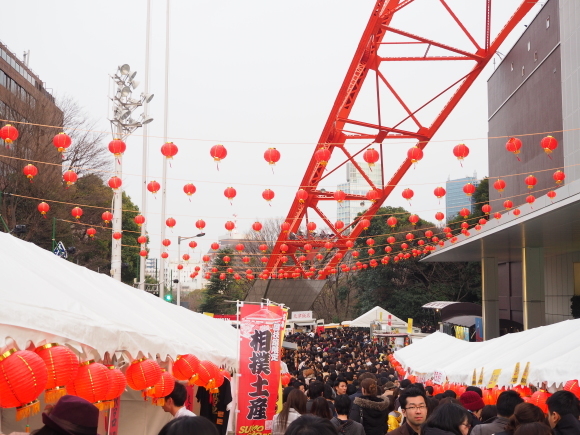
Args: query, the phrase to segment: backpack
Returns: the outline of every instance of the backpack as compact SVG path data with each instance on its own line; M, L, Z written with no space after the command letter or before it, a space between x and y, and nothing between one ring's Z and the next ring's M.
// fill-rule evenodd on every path
M351 420L347 420L347 421L341 424L337 427L338 434L344 435L342 434L347 434L347 429L352 423L352 421Z

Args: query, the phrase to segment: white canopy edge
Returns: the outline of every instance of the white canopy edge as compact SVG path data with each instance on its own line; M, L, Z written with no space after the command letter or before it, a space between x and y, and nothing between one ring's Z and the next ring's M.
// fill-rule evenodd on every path
M202 360L208 360L230 369L237 369L238 331L227 323L171 304L141 290L130 287L107 276L76 265L60 258L50 252L5 233L0 233L0 336L6 338L6 343L0 343L0 351L15 345L21 349L53 342L69 345L90 358L100 358L107 352L111 355L122 352L132 359L141 354L151 357L159 356L160 360L175 359L178 354L192 353Z
M341 323L345 326L354 327L364 327L369 328L372 321L377 321L381 319L381 312L382 314L382 321L387 322L389 314L391 317L392 327L397 328L407 328L407 323L402 320L386 310L378 306L377 306L355 319L351 321L345 321Z
M545 381L548 387L556 387L568 381L580 378L580 319L569 320L508 335L482 342L468 342L437 332L396 352L395 357L410 374L423 376L427 379L431 378L435 372L442 372L452 382L471 385L474 369L478 380L482 369L484 373L484 386L487 385L494 370L502 369L497 383L499 387L511 385L516 365L520 363L518 383L529 361L528 384L541 386Z

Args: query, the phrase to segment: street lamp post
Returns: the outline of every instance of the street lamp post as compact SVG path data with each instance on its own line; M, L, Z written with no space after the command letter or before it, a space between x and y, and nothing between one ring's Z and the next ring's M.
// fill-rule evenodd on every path
M114 139L124 140L138 128L152 121L153 119L143 114L136 120L131 116L136 109L151 100L154 96L142 93L139 99L131 99L133 90L138 86L139 82L134 79L137 73L132 71L127 63L119 66L117 71L111 78L117 87L114 95L111 99L113 103L113 116L110 120ZM112 238L112 235L117 232L122 233L122 188L114 189L113 198L113 212L112 231L111 238L112 242L111 259L111 274L114 279L121 281L121 242ZM115 156L115 176L122 180L122 156Z
M203 237L206 233L200 233L194 236L186 237L184 237L178 236L178 262L179 262L181 258L180 251L181 241L199 237ZM177 303L176 301L177 306L180 306L181 296L181 271L179 271L178 274L177 298Z

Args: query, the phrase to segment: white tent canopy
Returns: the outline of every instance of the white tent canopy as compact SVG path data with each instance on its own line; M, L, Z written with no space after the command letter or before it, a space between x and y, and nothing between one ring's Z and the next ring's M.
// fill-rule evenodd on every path
M484 372L484 386L487 385L494 370L502 369L497 383L500 387L511 385L516 365L520 362L519 379L529 361L528 383L538 385L546 382L548 387L558 386L569 380L580 379L580 319L565 321L504 336L483 342L466 342L442 333L433 334L396 352L395 357L410 374L422 376L429 380L436 371L442 373L449 381L471 385L474 368L478 379L482 368Z
M209 360L219 365L234 369L237 364L237 331L227 323L166 302L157 297L114 280L106 275L97 273L64 260L45 250L4 233L0 233L0 336L6 343L0 341L0 351L15 345L21 349L53 342L69 345L84 353L86 358L102 357L107 352L111 355L122 352L132 359L141 354L152 357L158 355L163 361L169 357L173 359L179 354L192 353L202 360Z
M407 323L403 321L397 317L393 315L386 310L378 306L376 306L364 314L355 319L351 321L347 321L343 322L343 325L351 327L363 327L370 328L371 322L376 321L382 320L383 322L387 322L389 316L391 316L392 328L407 328Z

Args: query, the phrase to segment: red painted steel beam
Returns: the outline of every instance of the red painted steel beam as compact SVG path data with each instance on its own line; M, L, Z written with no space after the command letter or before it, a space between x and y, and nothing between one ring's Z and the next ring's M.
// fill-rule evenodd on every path
M486 8L482 18L485 22L484 49L479 45L466 26L454 13L444 0L440 0L443 7L471 42L474 49L470 51L439 42L436 37L418 35L402 29L392 27L391 22L398 11L413 5L413 0L377 0L346 75L301 182L301 187L310 194L303 204L295 198L286 220L291 226L289 233L280 233L266 267L267 272L292 270L298 266L304 275L306 269L296 260L296 255L302 255L306 242L318 250L329 239L317 239L311 236L300 239L289 240L292 233L297 233L309 209L318 215L334 234L332 240L338 251L344 254L347 250L346 244L348 240L354 241L362 231L359 221L373 217L411 166L412 162L406 158L384 186L375 186L355 160L363 151L374 144L358 145L359 150L355 152L347 151L345 144L346 140L364 138L380 144L387 139L415 138L417 146L423 150L468 90L508 35L539 0L524 0L493 41L491 41L491 0L486 0ZM435 61L446 61L450 60L467 60L474 63L471 71L444 89L433 89L432 97L413 110L393 88L385 75L379 70L386 65L393 68L406 62ZM318 202L333 199L333 192L321 191L317 189L319 182L350 161L372 189L380 189L380 196L356 222L347 223L345 228L338 230L318 207ZM351 120L350 114L370 70L377 72L374 81L383 83L405 111L406 116L400 120L382 124L380 116L380 97L377 89L377 108L379 112L379 123L372 120ZM414 47L414 44L426 44L428 48L423 57L414 56L388 57L378 55L378 47L394 45ZM326 147L333 157L336 150L341 151L346 159L330 171L316 160L316 149ZM444 97L448 98L442 110L428 123L419 123L417 113L434 102ZM376 134L360 133L345 129L346 124L359 126L376 131ZM451 52L452 56L427 56L430 46ZM406 37L412 41L394 42L382 41L389 34ZM409 118L418 126L416 131L403 130L399 128ZM292 258L296 264L280 264L282 254ZM347 200L363 200L362 195L348 195ZM339 262L334 256L327 265L333 267ZM284 254L280 249L281 244L288 244L288 252ZM321 279L326 278L327 272L323 271L317 277ZM305 254L310 260L314 257L315 251ZM416 31L412 21L407 26Z

